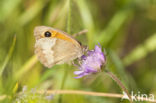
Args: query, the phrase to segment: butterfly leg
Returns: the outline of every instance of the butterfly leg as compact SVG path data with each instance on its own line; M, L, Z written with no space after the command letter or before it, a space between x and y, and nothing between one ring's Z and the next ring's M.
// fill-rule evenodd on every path
M72 61L72 64L76 67L77 67L78 69L79 65L74 63L74 61Z

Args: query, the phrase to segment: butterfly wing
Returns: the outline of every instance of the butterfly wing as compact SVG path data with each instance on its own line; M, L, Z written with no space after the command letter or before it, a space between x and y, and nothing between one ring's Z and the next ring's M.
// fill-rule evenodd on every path
M79 57L83 54L81 45L74 39L67 35L68 34L64 34L62 35L68 36L71 40L71 41L57 38L53 37L55 38L41 38L36 40L35 47L35 53L38 57L38 58L42 64L46 65L45 66L50 68L51 67L56 64L62 64L70 61L77 58L78 57ZM71 42L72 40L74 42Z
M80 45L76 45L68 41L60 40L62 39L57 39L56 42L56 47L55 45L52 49L53 52L54 50L54 62L58 64L62 64L62 63L70 61L76 58L81 56L82 54L82 49Z

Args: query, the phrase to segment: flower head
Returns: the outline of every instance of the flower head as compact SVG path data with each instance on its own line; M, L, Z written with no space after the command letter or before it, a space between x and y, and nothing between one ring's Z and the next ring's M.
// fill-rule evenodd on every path
M102 51L100 46L98 45L96 45L94 50L91 50L87 52L87 55L83 55L81 58L81 63L79 69L79 71L75 71L74 74L78 75L78 76L74 78L80 78L86 75L89 75L97 72L101 70L102 65L104 65L106 61L104 54Z

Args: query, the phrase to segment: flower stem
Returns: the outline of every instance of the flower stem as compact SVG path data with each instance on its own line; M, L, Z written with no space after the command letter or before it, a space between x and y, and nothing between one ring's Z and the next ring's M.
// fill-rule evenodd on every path
M62 80L61 86L61 90L64 89L65 84L68 72L69 71L65 68L63 69L65 70L64 73ZM58 103L62 103L62 95L60 95L58 99ZM65 67L65 66L64 65L64 67Z
M47 95L52 94L57 95L61 94L64 95L62 94L67 95L81 95L96 96L102 97L117 98L121 98L125 95L121 94L111 93L95 92L89 91L75 90L50 90L44 91L46 90L41 90L36 92L40 94L45 94L45 91ZM156 100L150 100L149 98L147 99L148 98L143 98L139 96L134 98L141 99L143 100L141 101L153 102L151 103L156 103ZM8 98L12 98L10 96L4 95L0 95L0 101L5 99Z
M68 9L67 22L67 33L69 33L70 35L71 31L71 0L68 0Z
M112 78L118 85L127 95L130 101L130 103L132 103L132 99L131 96L126 88L118 78L111 72L106 69L105 70L106 74Z
M69 33L70 35L71 31L71 0L66 1L68 2L68 9L67 22L67 33ZM68 72L67 68L63 68L65 69L64 75L62 80L61 89L64 89L65 83L68 73ZM62 94L58 99L58 103L62 103Z
M96 96L104 97L115 98L123 98L124 95L122 94L110 93L96 92L89 91L75 90L48 90L46 91L47 95L52 94L56 95L59 94L63 94L68 95L66 94L75 95L81 95ZM146 98L138 97L140 96L134 98L141 99L144 101L146 101L156 103L156 100L151 100ZM45 90L42 90L37 92L40 94L46 93L45 92Z

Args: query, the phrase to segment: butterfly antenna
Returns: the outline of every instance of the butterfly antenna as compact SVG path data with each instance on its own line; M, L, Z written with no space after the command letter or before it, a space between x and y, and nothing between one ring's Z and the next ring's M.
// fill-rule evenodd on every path
M77 33L73 34L73 37L76 37L83 34L85 34L89 31L86 29L83 30Z

